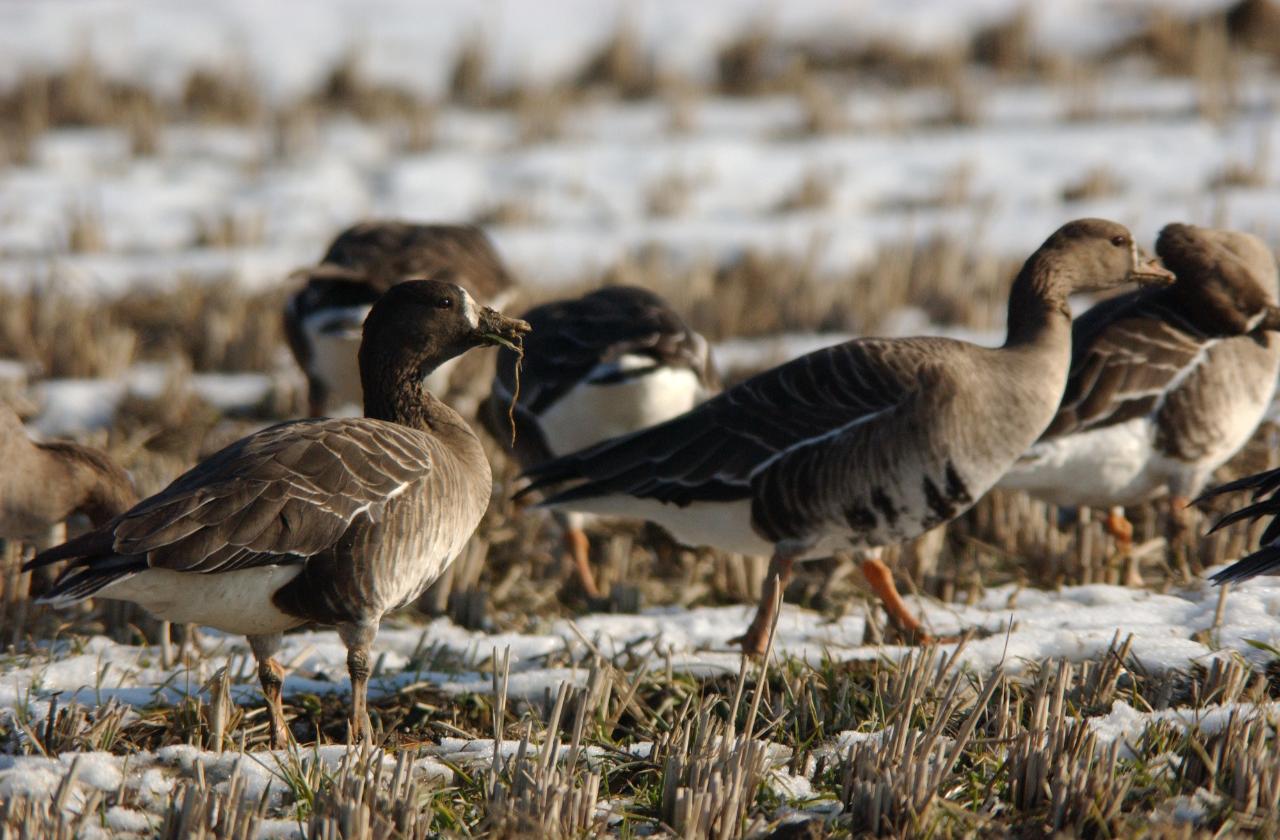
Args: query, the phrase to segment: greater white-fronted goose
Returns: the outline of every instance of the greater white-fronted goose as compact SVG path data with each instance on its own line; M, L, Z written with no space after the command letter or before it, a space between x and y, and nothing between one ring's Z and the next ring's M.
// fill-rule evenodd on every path
M1198 503L1219 495L1244 490L1252 491L1251 503L1221 518L1213 527L1214 531L1233 523L1244 520L1256 520L1266 516L1274 517L1261 536L1259 549L1211 577L1213 583L1222 584L1245 581L1257 576L1280 574L1280 510L1280 469L1274 469L1247 476L1212 489L1195 501Z
M878 555L880 547L916 536L964 511L999 479L1050 423L1065 387L1070 358L1069 294L1121 285L1131 280L1170 283L1173 275L1140 256L1128 230L1115 222L1084 218L1061 227L1026 261L1010 292L1007 342L995 350L944 338L860 339L820 350L753 377L671 421L533 468L530 490L560 487L545 503L559 508L642 517L659 523L685 544L708 544L747 554L773 553L761 603L742 643L748 653L764 650L776 598L796 559L823 556L846 544L868 552L861 569L895 620L923 636Z
M391 286L408 278L446 279L463 287L480 303L500 308L515 283L483 230L469 225L419 224L396 221L370 221L347 228L332 242L319 265L297 273L305 282L286 302L284 324L286 339L308 382L309 415L318 417L346 406L362 405L357 357L362 324L373 303ZM454 363L438 366L427 386L434 393L445 397Z
M102 525L137 502L137 496L129 475L102 451L70 442L38 442L30 440L17 413L0 403L0 538L30 543L41 548L51 545L50 534L74 515L85 515L94 527Z
M30 567L66 560L69 566L45 600L61 605L92 596L133 601L168 621L201 624L248 636L271 711L271 740L279 747L286 733L280 697L282 674L273 657L284 631L311 622L335 625L347 648L353 698L352 727L354 737L368 735L365 699L371 646L382 615L415 599L452 561L478 524L492 492L490 469L481 444L464 419L425 390L424 378L441 363L477 346L516 341L528 325L478 305L462 287L438 280L396 284L374 305L364 325L359 355L365 418L299 420L273 426L228 446L104 527L36 556Z
M574 299L550 302L531 309L522 316L533 328L524 348L527 357L519 375L519 399L512 414L508 414L516 387L516 352L500 350L487 410L482 416L496 439L510 446L524 470L601 441L651 426L688 411L720 389L707 341L695 331L657 294L634 286L608 286ZM582 514L559 514L566 545L586 595L595 598L600 596L589 563L589 547ZM515 437L512 443L511 418L515 423Z
M1274 257L1262 241L1246 233L1171 223L1160 232L1155 249L1165 265L1178 276L1168 288L1141 290L1105 300L1082 315L1073 326L1073 360L1062 403L1047 431L1000 482L1001 487L1021 489L1055 505L1108 508L1107 529L1117 540L1119 556L1129 557L1133 532L1122 508L1169 494L1172 544L1186 533L1185 509L1214 471L1236 453L1255 432L1273 398L1280 369L1280 338L1267 331L1280 328L1280 312L1275 306L1279 282ZM1141 580L1132 567L1128 579Z

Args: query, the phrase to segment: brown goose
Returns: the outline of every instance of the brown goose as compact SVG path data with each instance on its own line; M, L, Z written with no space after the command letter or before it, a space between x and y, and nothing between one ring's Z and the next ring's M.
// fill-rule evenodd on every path
M137 496L128 474L100 450L68 442L35 442L29 439L19 417L8 406L0 406L0 538L26 542L45 548L51 544L50 533L75 514L85 515L96 528L136 503Z
M1050 423L1065 387L1070 355L1069 294L1118 286L1132 280L1168 283L1173 275L1141 257L1127 229L1114 222L1084 218L1061 227L1026 262L1011 289L1007 341L999 350L941 338L859 339L815 352L753 377L671 421L533 468L531 489L562 487L545 503L559 508L651 518L687 544L708 544L748 554L773 553L762 602L742 642L746 652L762 652L773 618L773 603L797 559L821 556L844 544L869 552L861 569L896 621L918 634L921 627L904 605L878 552L881 546L914 537L962 512L991 487Z
M336 237L318 266L298 273L306 282L286 303L284 315L285 336L297 362L307 376L310 416L322 416L343 406L362 404L357 354L361 334L360 328L372 305L390 286L408 277L435 277L444 270L451 276L439 276L463 286L479 302L499 308L515 283L483 231L470 225L431 225L392 221L372 221L351 226ZM428 389L444 397L449 386L453 364L443 364L435 372Z
M1162 230L1155 249L1178 280L1168 288L1142 290L1112 298L1090 309L1073 324L1073 359L1064 398L1050 427L1000 482L1001 487L1021 489L1056 505L1108 508L1107 529L1117 539L1120 556L1130 555L1132 529L1122 508L1168 494L1171 502L1171 545L1186 535L1185 509L1213 473L1250 440L1273 398L1280 369L1280 338L1266 331L1280 328L1280 312L1275 305L1280 285L1274 256L1260 239L1244 233L1171 223ZM1130 580L1137 582L1136 570L1130 569Z
M574 299L550 302L531 309L522 316L533 329L525 345L526 361L520 373L519 402L513 413L516 428L513 452L525 470L598 442L659 423L687 411L720 389L707 341L687 325L665 300L648 290L631 286L608 286ZM515 388L517 354L505 349L500 354L484 421L497 440L509 444L512 438L508 411ZM559 514L566 546L586 595L595 598L600 596L588 560L589 547L581 514Z
M359 357L366 417L290 421L250 435L225 448L104 527L36 556L29 567L67 560L69 567L46 598L57 605L93 596L133 601L168 621L201 624L248 636L271 711L271 741L279 747L286 733L280 698L282 675L274 656L284 631L311 622L335 625L347 648L353 698L352 736L367 736L366 692L370 649L382 615L416 598L451 562L478 524L491 496L491 476L484 450L466 422L426 390L423 378L441 363L474 347L517 340L528 325L478 305L460 286L436 280L396 284L374 305L365 323Z

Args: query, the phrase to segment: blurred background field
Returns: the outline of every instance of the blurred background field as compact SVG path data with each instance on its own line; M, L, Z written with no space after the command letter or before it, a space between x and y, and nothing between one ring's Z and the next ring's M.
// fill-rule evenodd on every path
M1280 176L1274 156L1280 119L1280 4L1265 0L1012 2L589 2L185 2L0 0L0 398L18 407L33 431L104 446L148 493L245 431L304 412L303 380L283 342L279 314L294 270L315 262L338 230L370 216L480 224L521 283L512 311L607 282L641 283L661 293L710 339L728 380L851 335L941 333L993 345L1002 340L1007 286L1020 261L1064 220L1096 214L1126 223L1148 247L1169 220L1242 229L1280 244ZM734 705L737 661L729 646L760 586L765 561L678 548L649 527L618 525L595 541L601 580L649 610L643 617L589 614L545 518L510 504L516 473L494 445L495 502L479 533L443 584L383 634L381 724L405 750L429 741L450 781L430 788L437 830L515 832L548 815L509 774L483 784L455 754L476 738L546 732L562 678L588 693L569 702L606 765L597 807L565 804L551 834L698 828L674 802L676 786L697 789L675 746L702 705L766 728L787 760L740 754L743 814L722 836L771 832L798 813L821 816L812 831L1032 832L1052 814L1067 831L1105 837L1152 824L1170 832L1263 831L1278 819L1274 726L1221 743L1196 710L1247 700L1271 712L1280 587L1256 583L1226 610L1200 578L1203 568L1241 555L1251 537L1242 526L1202 540L1195 552L1168 557L1157 511L1135 511L1148 589L1121 591L1100 526L1011 494L995 494L947 531L902 548L898 566L941 631L977 626L991 633L964 648L973 683L950 699L912 685L939 666L882 646L882 623L848 563L812 563L790 590L778 647L795 660L763 685L763 711ZM46 786L18 784L33 768L0 756L6 827L63 784L77 814L133 810L172 834L186 795L234 799L235 783L174 752L156 764L168 787L65 782L71 752L153 755L162 748L261 744L262 717L214 725L217 687L198 693L231 655L236 697L257 702L238 642L205 634L178 654L148 646L145 620L107 607L59 615L28 604L18 575L6 573L3 606L6 753L46 756ZM330 633L297 634L286 651L300 738L341 740L341 652ZM851 748L896 724L918 733L933 723L913 703L943 714L958 754L937 779L902 781ZM244 819L325 820L325 808L380 809L312 766L312 781L252 788L265 804ZM1276 429L1269 423L1225 475L1275 465ZM1042 748L1065 799L1049 802L1024 782ZM512 704L494 709L495 651L512 648ZM967 743L957 729L988 687L1002 697ZM533 791L583 790L585 765L570 765L566 782L544 766ZM1066 744L1066 702L1100 739L1096 762L1090 745ZM897 744L896 762L929 764L933 748ZM894 679L907 712L876 706ZM821 724L776 727L803 708ZM987 752L1023 738L1023 754ZM1021 681L987 676L998 662Z

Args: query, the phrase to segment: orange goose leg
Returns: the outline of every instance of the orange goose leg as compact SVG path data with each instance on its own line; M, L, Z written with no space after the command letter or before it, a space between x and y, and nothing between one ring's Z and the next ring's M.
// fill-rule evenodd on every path
M1114 506L1109 510L1104 522L1104 529L1116 542L1116 556L1123 565L1123 581L1126 586L1142 586L1143 582L1137 563L1133 555L1133 543L1134 529L1132 523L1126 518L1123 506Z
M567 522L564 527L563 538L564 547L572 560L577 577L584 592L589 599L599 599L600 593L589 560L589 542L588 538L583 530Z
M869 585L882 602L891 620L906 632L913 641L919 644L927 644L934 640L911 612L903 600L894 583L892 572L879 558L879 550L873 550L861 564L861 570Z

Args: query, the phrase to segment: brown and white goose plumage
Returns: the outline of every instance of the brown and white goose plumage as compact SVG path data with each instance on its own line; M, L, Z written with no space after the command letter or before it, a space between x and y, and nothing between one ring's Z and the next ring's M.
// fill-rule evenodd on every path
M1185 509L1216 469L1248 443L1273 400L1280 367L1280 337L1269 331L1280 328L1280 311L1275 307L1280 286L1275 259L1263 241L1246 233L1170 223L1160 232L1155 251L1178 278L1171 287L1136 291L1103 301L1078 318L1073 327L1073 361L1062 403L1048 429L1000 482L1001 487L1024 490L1055 505L1108 508L1107 529L1117 538L1121 557L1130 554L1132 531L1122 508L1168 494L1171 504L1171 544L1186 533Z
M516 353L501 349L484 420L496 440L509 445L524 470L607 439L651 426L688 411L721 388L707 341L688 326L675 310L657 294L637 286L605 286L580 297L541 304L520 316L532 326L519 379L519 400L512 413L516 426L513 444L508 412L516 386ZM559 514L567 549L586 595L600 597L588 560L589 548L582 514Z
M944 338L860 339L815 352L753 377L666 423L530 469L531 490L559 488L545 503L558 508L641 517L657 522L686 544L708 544L748 554L773 553L762 602L742 644L747 652L762 652L772 623L774 602L795 560L826 555L843 545L870 551L862 569L894 618L916 632L921 628L900 599L877 549L915 536L962 513L992 486L1049 424L1061 399L1070 359L1070 293L1118 286L1132 280L1168 283L1173 275L1140 257L1127 228L1113 222L1084 218L1059 228L1026 262L1011 289L1007 342L996 350Z
M68 568L45 599L59 605L92 596L134 601L167 621L203 624L247 636L259 664L259 675L272 712L271 739L278 747L285 739L280 668L272 659L284 631L312 622L335 626L347 647L353 697L353 736L368 735L365 699L371 646L382 615L413 600L437 578L463 547L486 509L492 489L490 469L481 444L464 419L425 390L424 376L443 362L477 346L512 341L528 329L526 324L477 305L462 287L439 281L418 281L395 285L375 304L366 321L359 355L365 407L364 418L298 420L277 425L232 443L105 526L38 555L29 567L68 560Z
M102 525L137 502L137 495L129 475L105 453L97 449L63 441L36 442L30 439L19 417L10 407L0 404L0 539L26 543L41 549L65 540L65 522L76 515L84 515L95 528Z
M341 232L329 247L319 265L297 273L305 282L287 301L284 313L285 336L294 356L307 377L309 415L318 416L362 403L357 354L361 333L360 328L373 303L393 285L408 278L443 278L462 286L480 303L501 308L515 283L484 231L471 225L423 224L382 220L360 223ZM455 361L437 367L428 386L433 393L447 397Z

